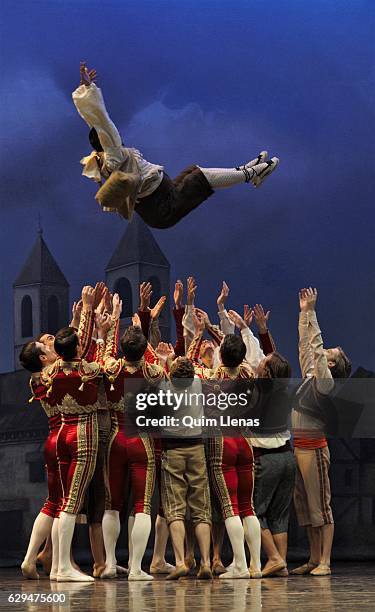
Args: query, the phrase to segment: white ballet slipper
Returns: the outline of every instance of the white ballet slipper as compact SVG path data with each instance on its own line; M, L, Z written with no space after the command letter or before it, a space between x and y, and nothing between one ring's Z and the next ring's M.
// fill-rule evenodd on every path
M268 162L262 163L252 168L254 175L251 181L255 187L259 187L270 174L276 169L279 164L279 158L273 157Z
M241 571L239 570L235 567L230 567L227 571L219 576L219 579L225 580L228 579L250 579L250 574L247 568L246 569Z
M136 571L131 571L128 575L128 580L131 581L148 581L153 580L153 577L142 570L140 571L134 572Z
M255 158L249 162L243 165L246 166L244 167L250 168L264 162L267 159L268 153L267 151L261 151L257 158Z
M94 583L95 579L93 577L73 569L66 572L59 572L56 576L56 580L58 583L63 582L81 582Z

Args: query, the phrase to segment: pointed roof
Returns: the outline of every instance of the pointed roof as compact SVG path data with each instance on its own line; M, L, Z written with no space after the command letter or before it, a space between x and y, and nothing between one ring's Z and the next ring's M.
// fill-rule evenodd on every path
M106 272L127 265L134 263L148 263L169 267L169 263L156 241L153 235L148 227L138 215L135 215L129 224L124 234L116 248L106 268Z
M14 287L23 285L44 284L62 285L68 287L69 285L65 277L48 248L43 238L41 229L39 230L37 238L31 251L21 271L17 277L13 285Z

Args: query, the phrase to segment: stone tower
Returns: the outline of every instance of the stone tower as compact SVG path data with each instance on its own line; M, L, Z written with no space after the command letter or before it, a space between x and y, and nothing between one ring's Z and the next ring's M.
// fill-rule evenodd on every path
M43 233L40 228L35 243L20 273L13 284L14 296L14 358L15 370L20 368L18 357L20 350L25 343L40 334L46 332L54 334L59 329L67 324L69 313L69 285L67 281L48 248L43 238Z
M118 292L123 302L123 309L120 329L121 333L125 327L130 324L132 314L137 311L139 303L139 284L144 281L151 281L153 292L151 300L152 307L162 294L167 296L167 301L159 320L161 334L164 341L168 341L170 337L170 311L169 304L170 282L170 264L161 250L149 228L137 214L129 225L113 254L106 268L106 283L112 293Z

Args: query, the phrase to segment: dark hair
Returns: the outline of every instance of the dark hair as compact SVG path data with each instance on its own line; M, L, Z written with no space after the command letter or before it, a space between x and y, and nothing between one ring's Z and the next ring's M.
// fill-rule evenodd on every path
M170 378L173 385L178 388L188 388L192 384L194 379L195 373L193 362L189 359L182 356L175 359L171 365L170 370Z
M220 347L220 353L222 362L224 366L229 367L236 367L241 364L244 359L246 355L246 347L241 337L237 336L233 334L229 334L225 336L225 337Z
M100 140L96 129L94 127L90 129L89 136L89 140L91 145L95 151L99 152L103 152L103 148L100 142Z
M35 341L30 341L24 345L21 351L19 356L19 360L22 366L27 370L33 373L42 371L43 365L39 357L44 354L41 348L37 346Z
M268 359L265 365L265 369L267 377L272 378L291 378L291 367L289 361L279 353L275 351L271 355L270 359Z
M351 373L352 366L350 361L341 347L336 347L339 351L339 356L336 358L334 366L330 367L330 370L333 378L348 378Z
M74 328L70 327L65 327L58 331L55 337L54 345L54 349L57 354L65 361L69 361L73 359L77 356L77 350L79 343L79 338Z
M123 354L126 360L131 361L139 361L145 353L147 346L147 341L140 327L132 325L128 327L121 338L121 346Z

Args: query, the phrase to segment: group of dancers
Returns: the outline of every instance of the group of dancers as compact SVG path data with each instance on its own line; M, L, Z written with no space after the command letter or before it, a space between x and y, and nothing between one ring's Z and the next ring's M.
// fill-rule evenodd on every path
M194 539L201 551L197 579L227 579L287 576L287 536L290 505L293 499L299 524L306 527L310 543L310 558L290 574L329 575L334 523L330 504L329 451L324 433L326 424L324 414L337 380L350 376L350 363L341 347L325 349L316 314L317 290L308 287L299 292L299 354L303 383L296 392L292 403L284 385L276 386L276 394L262 393L261 381L291 378L290 362L278 352L269 329L269 315L259 303L252 308L245 304L243 316L226 308L230 288L224 282L217 301L219 325L212 324L207 313L195 306L197 284L191 276L186 283L186 304L181 280L175 283L173 313L176 325L176 342L174 346L161 341L158 321L167 299L164 295L151 308L152 286L146 282L141 284L139 309L119 340L122 303L117 293L112 296L103 283L83 288L81 300L73 305L73 320L54 336L46 332L23 347L19 362L31 372L32 397L39 400L48 418L50 431L45 447L48 497L35 521L22 569L25 578L38 579L37 560L44 562L51 580L84 582L114 577L126 572L129 580L151 580L153 574L165 574L170 581L187 575L195 568ZM229 436L223 431L207 439L198 419L203 413L202 403L180 402L178 416L193 415L195 426L136 431L130 414L133 396L142 389L188 391L201 397L206 388L214 389L217 382L250 381L260 416L266 412L274 430L272 435L246 431ZM71 546L76 522L83 513L87 518L93 560L93 577L83 573L74 562ZM125 510L131 498L128 522L128 568L117 564L116 547ZM158 489L159 507L155 522L155 546L149 574L141 568L150 535L152 500ZM233 562L225 568L220 554L226 530L233 553ZM174 566L165 561L165 550L170 535L174 554ZM259 340L250 329L254 321L258 329ZM267 560L261 568L261 547ZM247 544L251 561L248 567L245 548ZM294 449L289 428L290 413Z
M333 528L328 471L329 452L325 435L324 413L338 377L349 376L351 366L341 347L325 350L315 312L317 293L312 287L300 291L299 349L303 380L292 406L284 385L274 386L271 395L260 381L291 378L290 362L278 352L268 328L268 317L261 305L245 306L243 316L225 307L229 289L224 282L218 299L219 325L212 324L207 314L195 306L196 282L188 278L185 305L183 282L177 281L174 292L175 346L161 341L158 319L167 299L163 295L151 309L152 286L147 282L140 285L140 307L118 342L122 305L119 295L111 295L104 283L83 287L81 300L73 305L73 321L54 336L47 332L22 347L20 362L31 374L32 396L40 402L48 418L50 431L45 447L48 487L48 497L35 521L22 569L25 578L38 579L37 560L42 562L52 580L86 582L126 574L131 581L152 579L152 574L166 574L170 580L185 576L195 567L194 540L200 549L199 579L227 579L287 576L287 535L290 503L293 497L299 522L307 528L310 544L310 559L292 574L329 575ZM81 160L84 175L101 185L95 197L104 211L115 212L130 221L135 212L151 227L167 228L176 224L218 189L248 182L258 188L280 163L264 151L247 163L233 168L208 168L191 165L172 181L162 166L147 162L137 149L126 147L106 110L102 94L96 83L97 73L83 62L80 67L80 84L72 95L77 111L90 127L89 138L93 151ZM224 386L234 381L246 385L250 400L261 415L266 413L273 425L273 436L250 431L222 432L206 437L202 429L203 405L186 400L190 392L200 398L207 388L216 390L218 380ZM154 432L134 428L130 398L145 388L187 393L179 408L179 416L193 416L194 427L167 426ZM93 560L93 577L83 573L73 560L72 543L75 526L81 515L86 514ZM117 564L116 545L130 491L132 509L128 521L128 569ZM154 554L148 574L141 567L151 530L151 511L156 482L159 493L159 508L155 523ZM233 550L233 562L226 568L222 561L221 552L225 530ZM174 549L174 566L166 562L165 553L169 535ZM288 421L291 407L294 445L292 450ZM249 329L253 319L258 327L259 341ZM249 547L251 562L248 568L245 545ZM267 561L261 569L261 546Z

